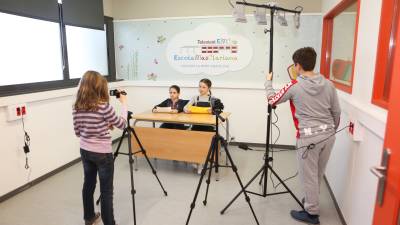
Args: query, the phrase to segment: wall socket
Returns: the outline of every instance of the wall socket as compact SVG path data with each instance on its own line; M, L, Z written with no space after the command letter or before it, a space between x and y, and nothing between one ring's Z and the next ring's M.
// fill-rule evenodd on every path
M348 132L352 138L352 140L357 142L362 141L363 141L364 133L364 129L365 129L363 125L357 120L351 120L350 119L349 124Z
M26 103L21 103L19 104L13 105L9 105L7 108L8 113L8 117L7 121L13 121L21 119L23 117L27 117L27 108Z

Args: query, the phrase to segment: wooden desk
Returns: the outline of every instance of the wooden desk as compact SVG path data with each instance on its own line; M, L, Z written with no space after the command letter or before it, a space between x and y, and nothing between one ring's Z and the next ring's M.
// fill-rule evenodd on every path
M215 126L215 115L207 114L197 114L175 113L154 113L150 111L148 111L143 113L137 114L132 116L133 119L135 119L135 124L140 121L160 122L175 123L187 124L198 125L206 125ZM222 114L221 112L221 117L227 120L231 113L227 112L223 112Z
M135 119L134 128L149 158L156 158L161 159L182 161L201 164L205 161L211 142L214 132L209 132L185 130L168 129L145 127L140 127L136 124L141 121L152 122L160 122L175 123L195 125L202 125L215 126L215 115L207 114L188 114L180 113L176 114L162 113L153 113L149 111L139 114L133 115L132 118ZM226 120L227 137L229 137L229 125L228 118L230 114L225 112L220 115ZM134 137L133 136L132 141L133 152L139 151L139 147Z

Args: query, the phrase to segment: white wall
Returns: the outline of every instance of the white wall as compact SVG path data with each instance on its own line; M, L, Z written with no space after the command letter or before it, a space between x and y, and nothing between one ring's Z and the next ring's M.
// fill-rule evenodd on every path
M377 187L377 179L369 172L369 168L373 166L379 165L382 151L386 121L387 111L372 104L371 99L373 86L377 45L380 19L381 1L371 0L361 0L356 56L353 86L353 94L349 94L339 91L339 96L343 113L342 114L342 127L348 124L349 120L356 121L356 131L364 131L363 140L359 142L354 142L348 133L342 133L337 136L337 140L328 165L326 175L346 221L348 225L368 225L372 223L373 212ZM340 2L340 0L323 0L322 7L324 15Z
M27 103L28 116L25 120L25 127L31 138L31 153L29 153L29 159L30 169L25 171L25 156L23 152L23 133L21 121L7 122L7 107L0 107L0 135L3 139L0 143L0 147L2 154L0 165L0 177L1 181L0 190L0 196L27 183L28 182L49 172L79 157L78 142L75 140L71 121L72 117L71 115L72 97L61 97L59 98ZM19 102L13 102L14 104Z
M76 88L60 90L0 98L0 135L1 139L0 146L2 153L0 160L0 196L28 183L33 180L62 166L78 158L79 156L79 139L75 137L72 122L72 106L74 99ZM21 120L11 122L7 122L7 106L20 103L27 103L27 117L24 119L25 123L25 128L31 139L30 147L31 151L28 155L30 168L29 170L25 170L25 155L23 151L24 137ZM115 100L113 99L111 104L115 105Z

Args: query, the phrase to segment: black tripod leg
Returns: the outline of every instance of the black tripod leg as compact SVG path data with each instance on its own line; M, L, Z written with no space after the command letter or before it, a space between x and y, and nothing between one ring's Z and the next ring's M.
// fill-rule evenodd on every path
M156 171L150 161L143 146L142 145L134 129L135 128L130 128L131 133L133 134L141 150L141 152L144 156L146 160L152 171L152 172L156 178L163 191L165 196L167 196L167 193L162 184L158 176ZM130 144L130 141L129 142Z
M132 201L133 207L134 225L136 225L136 216L135 201L135 197L136 191L134 187L133 170L133 159L132 155L133 155L131 140L131 132L128 132L128 150L130 170L131 189Z
M250 208L254 218L257 224L258 225L259 225L259 222L252 206L250 201L250 197L248 195L237 171L237 168L233 161L233 160L229 152L226 142L221 137L221 142L225 150L233 170L240 185L241 189L245 196L245 199L248 204Z
M190 206L190 210L186 221L186 225L188 225L191 217L191 215L195 206L195 205L199 192L204 176L205 175L208 164L210 161L210 157L212 157L212 151L214 148L216 141L217 143L216 137L213 137L210 148L207 154L207 156L202 169L201 174L198 185L197 186L193 201L192 202Z
M264 177L265 172L263 170L263 174L262 172L260 180L259 182L259 185L261 185Z
M118 144L117 148L114 154L114 161L115 161L119 154L119 151L121 147L123 140L127 132L127 129L124 129L119 141Z
M278 175L271 167L270 170L279 181L285 188L295 200L304 210L304 206L303 205L290 189Z
M214 158L216 163L215 164L216 182L217 181L219 181L219 154L220 148L219 141L216 142L215 151L215 158Z
M221 214L224 214L225 212L233 203L244 191L244 190L241 190L228 204L221 212ZM249 185L257 178L260 173L264 171L264 170L263 166L250 180L245 186L244 186L245 191Z
M215 147L212 150L210 161L210 164L208 177L206 181L207 185L206 190L205 200L204 198L203 204L206 205L207 203L207 199L208 195L209 187L211 180L211 176L213 168L215 156L215 154L218 154ZM219 144L215 145L215 146L219 146L217 145ZM216 164L217 166L217 163Z

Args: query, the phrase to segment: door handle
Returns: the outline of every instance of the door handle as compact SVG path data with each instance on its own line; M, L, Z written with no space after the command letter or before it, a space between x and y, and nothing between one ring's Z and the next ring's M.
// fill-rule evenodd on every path
M374 166L376 167L371 167L370 170L374 175L380 179L384 179L386 176L386 174L387 168L382 166Z
M383 200L385 188L387 174L387 170L390 156L391 152L389 149L384 149L382 156L381 166L379 166L371 167L370 170L378 179L377 201L377 202L380 206L383 204Z

